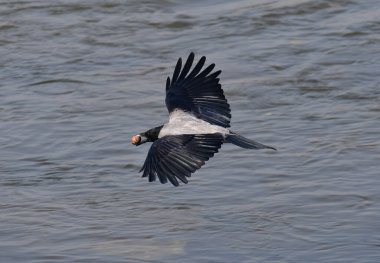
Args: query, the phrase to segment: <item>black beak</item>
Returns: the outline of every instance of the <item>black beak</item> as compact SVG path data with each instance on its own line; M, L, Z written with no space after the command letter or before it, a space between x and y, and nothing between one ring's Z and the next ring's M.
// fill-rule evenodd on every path
M131 143L137 146L147 142L149 140L144 136L142 136L139 134L137 135L132 136L131 141Z

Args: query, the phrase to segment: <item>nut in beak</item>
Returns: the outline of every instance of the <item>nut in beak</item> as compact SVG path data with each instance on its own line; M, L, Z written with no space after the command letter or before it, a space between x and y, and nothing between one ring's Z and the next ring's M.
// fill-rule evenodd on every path
M141 141L141 136L139 135L134 135L133 137L132 135L131 142L133 145L138 145Z

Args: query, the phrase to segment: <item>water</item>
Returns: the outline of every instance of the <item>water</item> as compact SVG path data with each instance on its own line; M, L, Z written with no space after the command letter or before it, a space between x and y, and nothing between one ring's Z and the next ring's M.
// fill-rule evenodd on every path
M379 178L380 146L380 42L379 1L313 1L309 0L259 1L43 1L0 1L0 262L378 262L380 257L380 182ZM177 187L149 182L138 173L150 146L135 147L130 144L130 136L167 121L167 113L164 103L164 87L166 76L171 75L178 56L185 57L193 50L197 57L204 55L222 69L221 82L232 109L232 128L248 137L276 147L278 151L250 151L227 145L191 178L188 185Z

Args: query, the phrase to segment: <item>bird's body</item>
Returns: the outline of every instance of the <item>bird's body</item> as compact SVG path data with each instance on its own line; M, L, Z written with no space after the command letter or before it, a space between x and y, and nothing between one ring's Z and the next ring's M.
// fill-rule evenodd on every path
M158 135L158 138L161 138L165 136L187 134L206 134L219 133L223 135L230 133L228 129L220 126L211 124L201 119L197 118L193 115L187 112L180 110L176 110L169 114L169 122L165 124Z
M177 62L172 79L168 78L166 84L166 105L169 111L169 122L132 137L132 144L139 145L146 142L153 142L141 171L143 171L143 177L148 177L150 181L155 181L158 176L161 183L165 183L169 180L175 186L179 185L178 179L184 183L188 183L187 178L217 152L223 143L228 142L247 149L276 149L246 138L230 130L230 107L225 97L218 78L221 70L211 73L215 65L211 64L202 71L206 58L202 57L190 72L194 58L194 54L191 52L183 68L181 57Z

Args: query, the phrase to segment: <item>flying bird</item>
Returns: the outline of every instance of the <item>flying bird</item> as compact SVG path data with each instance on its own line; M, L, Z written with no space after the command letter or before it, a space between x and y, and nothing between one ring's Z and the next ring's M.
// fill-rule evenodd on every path
M168 77L166 83L166 97L165 101L169 114L169 122L131 137L131 143L137 146L147 142L153 142L140 172L144 172L142 177L148 177L150 182L155 181L157 177L161 183L171 182L176 187L180 182L188 183L187 177L189 177L217 152L223 143L230 143L246 149L277 149L246 138L234 132L229 129L231 117L230 106L226 99L218 77L222 70L212 72L216 64L212 64L202 70L206 60L205 56L201 57L191 71L194 60L194 53L191 52L182 68L182 58L178 59L172 78Z

